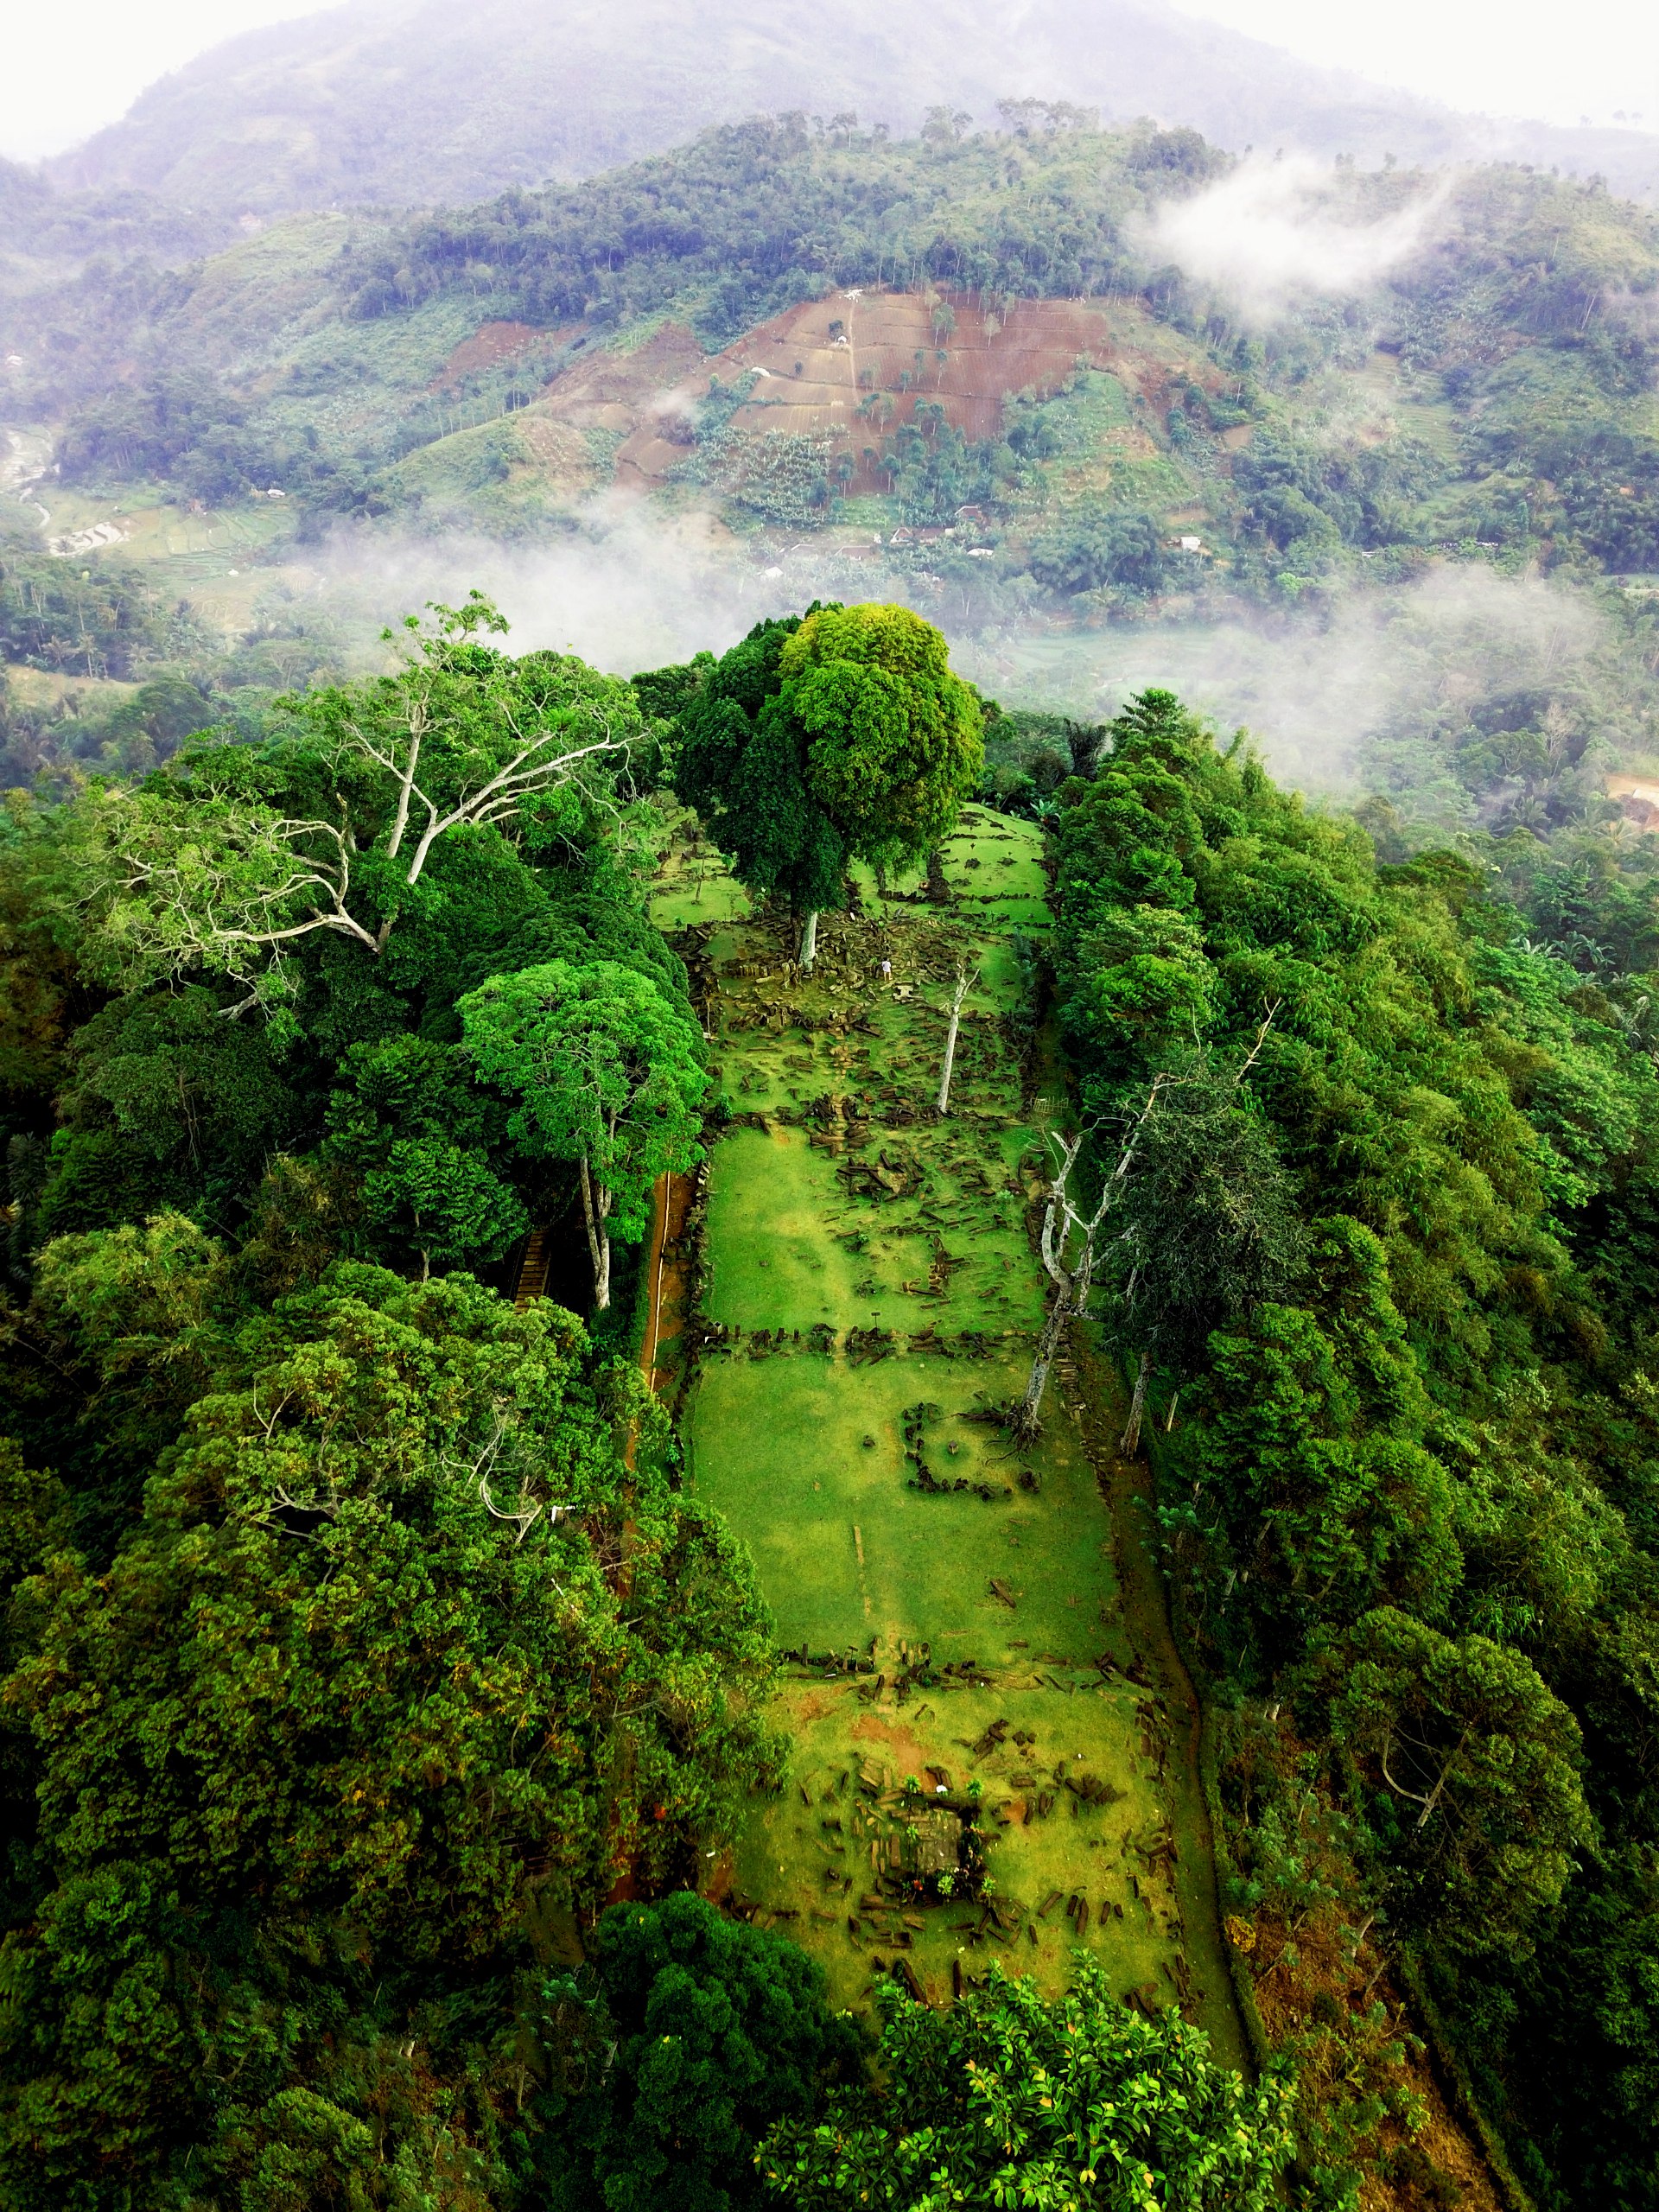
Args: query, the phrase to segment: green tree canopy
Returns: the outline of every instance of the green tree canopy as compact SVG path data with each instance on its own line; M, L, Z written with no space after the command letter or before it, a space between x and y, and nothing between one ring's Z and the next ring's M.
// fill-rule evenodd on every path
M1032 575L1052 591L1071 596L1114 588L1125 598L1141 599L1166 589L1181 568L1180 556L1169 550L1166 532L1155 517L1136 511L1097 507L1085 511L1043 532L1033 543L1030 563Z
M1161 1088L1139 1129L1133 1161L1111 1216L1109 1255L1120 1332L1136 1354L1181 1377L1202 1360L1211 1330L1284 1292L1294 1274L1303 1243L1293 1185L1280 1164L1269 1128L1250 1107L1240 1076L1216 1068L1202 1054L1192 1054Z
M946 641L937 629L902 606L870 604L810 612L779 649L780 711L804 735L806 783L856 858L918 861L942 842L977 783L983 764L982 719L976 694L949 669Z
M556 2099L547 2138L555 2212L580 2212L599 2202L610 2212L725 2212L761 2201L755 2150L774 2121L812 2114L830 2082L857 2080L861 2043L849 2017L828 2012L823 1968L791 1942L728 1917L696 1894L679 1891L652 1904L617 1904L604 1916L588 1948L595 1992L584 2003L570 1984L552 2044L569 2091Z
M1166 1524L1202 1572L1212 1633L1245 1678L1299 1659L1327 1624L1349 1624L1385 1599L1443 1622L1463 1576L1452 1478L1422 1444L1428 1407L1389 1292L1381 1247L1359 1225L1339 1218L1314 1224L1312 1291L1341 1272L1345 1313L1265 1304L1249 1319L1216 1332L1189 1421L1175 1449L1183 1495L1166 1509Z
M1472 1955L1525 1951L1541 1917L1559 1903L1577 1853L1589 1847L1594 1832L1580 1787L1581 1734L1574 1718L1522 1655L1476 1634L1452 1639L1392 1607L1382 1607L1359 1622L1336 1707L1338 1729L1372 1767L1380 1787L1375 1817L1389 1863L1389 1889L1395 1916L1408 1926L1433 1931L1449 1948Z
M1147 2020L1115 1999L1098 1961L1081 1955L1074 1990L1058 2003L1046 2004L1028 1980L1009 1980L994 1963L984 1983L946 2011L933 2011L886 1988L879 2091L836 2102L821 2123L781 2122L762 2147L761 2169L772 2194L803 2212L928 2211L944 2204L1111 2208L1111 2212L1266 2212L1290 2147L1283 2088L1272 2083L1252 2089L1210 2057L1206 2037L1172 2013Z
M397 672L343 686L321 686L289 702L292 734L276 759L220 746L187 753L138 790L111 783L92 785L65 821L58 874L62 893L86 917L85 964L101 982L124 992L195 976L231 981L252 1005L275 1005L294 996L293 954L321 933L381 957L400 918L433 910L423 884L435 850L507 823L531 838L581 819L580 786L601 793L603 766L619 764L643 726L633 690L572 658L542 652L515 659L480 641L507 625L478 593L460 609L437 608L429 626L409 618L410 645Z
M345 1069L350 1084L332 1094L324 1154L357 1171L367 1256L391 1262L418 1258L423 1271L496 1259L529 1226L529 1216L511 1179L505 1113L499 1103L470 1080L471 1071L461 1047L404 1036L381 1045L352 1047Z
M975 693L950 670L944 639L930 625L903 607L870 605L814 607L804 617L760 625L715 666L683 713L677 789L704 817L741 880L753 890L785 896L810 921L803 958L810 964L811 916L836 901L848 859L918 861L938 844L977 783L984 759L980 711Z
M1552 842L1529 832L1414 855L1386 810L1371 810L1392 857L1387 866L1356 826L1277 788L1241 738L1224 746L1168 692L1144 693L1113 721L1098 767L1059 785L1054 820L1058 1000L1085 1107L1109 1127L1196 1049L1235 1064L1275 1008L1249 1076L1249 1097L1311 1236L1303 1264L1281 1292L1217 1319L1158 1446L1162 1522L1211 1662L1281 1715L1274 1756L1314 1761L1345 1800L1384 1944L1408 1942L1441 1996L1465 2053L1503 2089L1560 2202L1621 2194L1651 2206L1651 2024L1659 2018L1651 1885L1659 1395L1651 1378L1659 1073L1653 1046L1652 854L1577 825ZM1546 691L1516 690L1492 741L1540 747ZM1202 1152L1180 1201L1231 1203ZM1253 1826L1261 1804L1243 1756L1224 1788ZM1124 1300L1125 1350L1135 1349L1135 1300ZM1179 1345L1158 1352L1180 1380Z
M701 1031L689 1014L671 1003L653 980L611 961L576 964L557 961L489 982L460 1002L467 1046L482 1076L520 1101L509 1117L510 1132L528 1151L577 1162L600 1309L610 1304L610 1231L636 1239L648 1224L651 1190L659 1174L688 1167L695 1156L701 1125L696 1109L708 1087Z
M625 1865L661 1882L683 1856L731 1833L746 1789L770 1770L771 1745L757 1716L772 1669L766 1624L747 1567L718 1522L670 1489L665 1425L629 1370L587 1380L581 1325L543 1303L521 1314L461 1276L416 1285L351 1263L197 1350L213 1376L106 1572L60 1548L17 1599L29 1633L3 1695L32 1738L38 1780L37 1907L0 1945L0 2197L27 2212L76 2204L315 2202L261 2191L308 2143L315 2188L370 2203L367 2159L407 2158L410 2183L444 2154L423 2132L446 2103L452 2141L487 2143L487 2111L536 1913L597 1906ZM99 1295L99 1239L76 1255L77 1300L115 1356L170 1308L123 1243ZM630 1427L639 1438L631 1471L619 1447Z
M803 618L760 623L709 671L682 710L675 783L679 797L700 813L741 881L754 893L783 897L798 912L810 912L836 899L848 856L845 841L806 785L804 743L778 710L781 650Z

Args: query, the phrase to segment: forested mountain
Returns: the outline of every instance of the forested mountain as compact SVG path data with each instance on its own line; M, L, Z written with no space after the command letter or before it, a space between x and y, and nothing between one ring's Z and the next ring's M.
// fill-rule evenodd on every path
M1020 650L1033 624L1171 626L1183 637L1287 620L1309 641L1343 625L1395 624L1395 671L1417 670L1411 702L1373 716L1362 775L1416 817L1443 823L1515 804L1555 819L1653 741L1650 575L1659 565L1650 302L1659 261L1652 217L1598 187L1496 166L1445 181L1405 170L1299 172L1292 198L1251 213L1293 276L1266 310L1203 255L1270 172L1237 167L1193 132L1090 130L1071 110L1036 105L982 134L939 117L917 141L777 118L716 130L678 151L592 181L427 218L293 218L182 270L142 253L15 296L4 316L21 502L12 506L10 652L43 671L123 677L162 671L205 574L243 610L243 647L213 690L265 680L257 664L321 664L339 639L313 613L314 644L292 635L313 550L340 527L396 533L480 530L509 548L603 535L609 493L715 518L726 595L787 594L791 561L813 588L894 592L973 630L992 657ZM1464 690L1446 691L1420 610L1455 570L1509 585L1551 577L1571 650L1489 650L1465 624ZM1294 276L1304 235L1370 245L1404 225L1413 238L1332 299ZM96 717L60 733L85 759L113 737ZM50 558L48 544L93 553L84 577Z
M837 382L849 393L840 441L886 454L917 429L934 449L957 429L952 398L982 398L957 472L962 496L1007 505L1024 462L1077 443L1077 433L1020 413L1055 398L1056 362L1134 350L1108 321L1044 321L1042 302L1129 307L1154 364L1127 391L1173 506L1196 498L1224 530L1236 520L1217 475L1259 476L1258 445L1282 491L1268 537L1336 536L1373 550L1435 536L1571 540L1615 569L1649 566L1650 295L1659 267L1653 219L1595 187L1495 167L1438 187L1431 176L1337 169L1306 185L1301 204L1262 211L1280 249L1301 225L1336 224L1359 245L1428 207L1421 239L1331 304L1296 283L1268 319L1182 240L1226 213L1229 161L1192 132L1093 131L1071 110L1033 105L988 134L938 118L921 139L894 143L844 124L827 132L788 117L715 130L685 149L595 181L425 219L301 218L186 271L161 272L147 253L12 305L13 407L65 424L60 469L78 480L177 480L199 496L233 496L274 480L298 497L348 507L368 470L382 511L415 489L385 472L461 421L552 412L602 349L620 388L658 370L651 344L685 330L655 385L691 419L717 385L785 437ZM829 308L801 334L819 360L782 366L801 393L763 388L773 317L819 302L835 288L928 294L921 351L900 370L891 336L855 365L856 331ZM964 384L1005 329L1010 359L982 392ZM817 520L834 520L836 483L823 484Z
M1659 2212L1659 218L1604 185L1508 161L1460 169L1243 161L1198 130L1015 97L982 130L945 87L950 10L887 65L912 137L828 108L733 120L617 168L444 207L282 209L290 188L345 199L340 109L369 176L404 175L419 85L454 73L461 200L556 140L513 133L554 48L513 80L471 22L348 10L247 42L153 95L156 156L63 190L0 169L0 2202L22 2212L829 2212L1030 2203L1091 2212ZM786 11L703 26L707 79L771 86L805 34ZM687 96L664 16L640 19L631 114ZM245 204L226 145L278 145L268 221ZM175 152L193 99L219 104L187 215ZM1033 67L1077 23L1057 9L998 20ZM1196 29L1147 10L1121 39L1127 72ZM572 84L615 22L566 22ZM292 54L329 111L294 123Z
M194 207L268 213L342 205L451 205L552 178L578 178L677 143L696 128L792 109L910 131L938 104L988 123L1000 99L1032 97L1090 105L1109 121L1150 116L1198 129L1227 149L1292 147L1376 163L1389 154L1407 163L1502 156L1605 175L1617 189L1645 194L1659 175L1654 139L1639 133L1491 124L1297 60L1287 54L1150 0L946 0L896 9L855 0L830 14L804 0L741 1L696 19L669 0L548 0L537 9L497 0L461 16L431 0L355 0L357 3L233 39L149 88L127 118L50 167L66 186L137 187Z

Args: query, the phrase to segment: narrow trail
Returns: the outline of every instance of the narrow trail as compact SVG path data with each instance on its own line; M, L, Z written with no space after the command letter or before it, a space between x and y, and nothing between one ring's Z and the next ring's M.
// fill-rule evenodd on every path
M32 444L24 433L6 429L7 452L0 460L0 493L34 510L42 531L49 532L53 516L39 494L47 481L52 448L50 441L38 436ZM48 537L47 552L54 558L70 558L101 551L128 541L131 529L113 519Z
M1123 1605L1129 1630L1171 1724L1173 1759L1167 1779L1179 1821L1196 1847L1177 1859L1175 1872L1189 1964L1213 1999L1205 2022L1217 2053L1244 2071L1250 2064L1249 2037L1239 2012L1226 1950L1215 1840L1202 1771L1204 1710L1173 1628L1167 1587L1152 1548L1154 1480L1146 1459L1125 1459L1117 1442L1128 1405L1093 1326L1075 1329L1071 1349L1084 1385L1082 1399L1084 1433L1111 1516Z
M529 1234L515 1279L513 1298L514 1310L521 1312L544 1295L549 1266L546 1230L536 1226Z
M640 1367L651 1389L660 1395L673 1379L671 1372L658 1367L658 1354L664 1344L672 1339L664 1323L681 1307L686 1285L684 1255L679 1249L694 1189L694 1179L687 1175L666 1173L658 1179L653 1192L653 1216L646 1262L647 1303L639 1353Z
M51 513L37 495L49 458L49 448L43 444L33 451L23 434L8 429L6 435L8 451L5 459L0 462L0 486L22 505L34 507L43 530L50 527Z

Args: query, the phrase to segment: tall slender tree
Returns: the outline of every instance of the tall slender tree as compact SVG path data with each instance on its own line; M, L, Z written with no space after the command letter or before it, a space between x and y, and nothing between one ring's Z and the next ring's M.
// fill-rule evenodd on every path
M594 1276L596 1309L610 1305L612 1230L634 1239L646 1228L652 1185L662 1173L685 1169L694 1158L700 1128L697 1106L708 1087L700 1031L652 979L616 962L552 962L489 982L459 1002L467 1045L481 1074L522 1102L509 1117L509 1131L527 1149L576 1164Z

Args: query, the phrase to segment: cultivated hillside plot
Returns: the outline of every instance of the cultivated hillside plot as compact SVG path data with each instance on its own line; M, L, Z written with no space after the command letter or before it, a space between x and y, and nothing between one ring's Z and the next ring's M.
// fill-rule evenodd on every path
M848 488L870 491L884 482L877 461L895 429L913 418L918 401L935 404L952 427L976 442L1001 435L1007 400L1019 393L1045 398L1063 388L1084 363L1101 367L1117 380L1122 416L1105 442L1128 457L1147 457L1158 448L1128 410L1135 399L1166 411L1172 383L1222 384L1213 364L1136 304L1024 299L991 305L979 294L870 290L834 293L775 316L675 382L670 372L683 356L670 325L647 346L609 370L610 427L622 428L631 403L633 421L616 457L619 480L661 481L688 458L691 413L715 381L727 387L747 385L747 397L731 419L736 431L829 440L830 452L850 451L857 466ZM538 404L538 411L588 423L592 416L594 368L569 370Z
M1058 1988L1078 1943L1099 1953L1126 1996L1189 2006L1231 2056L1237 2041L1215 1933L1205 1838L1184 1776L1190 1745L1129 1628L1120 1592L1116 1535L1062 1371L1040 1446L1020 1452L987 1412L1022 1389L1043 1302L1027 1224L1042 1188L1041 1097L1021 1099L1020 970L1011 934L1045 925L1037 839L1020 825L976 810L949 849L951 909L867 896L861 916L826 918L811 979L791 969L786 925L710 919L689 944L707 978L723 1084L739 1117L715 1149L704 1225L702 1301L681 1332L690 1478L753 1548L789 1664L776 1718L795 1741L786 1791L758 1805L735 1866L718 1872L741 1908L780 1923L826 1959L839 2002L855 2002L890 1967L938 2000L992 1955ZM947 1005L960 961L981 970L967 1003L950 1119L932 1115ZM667 923L729 909L729 888L677 873L658 902Z

